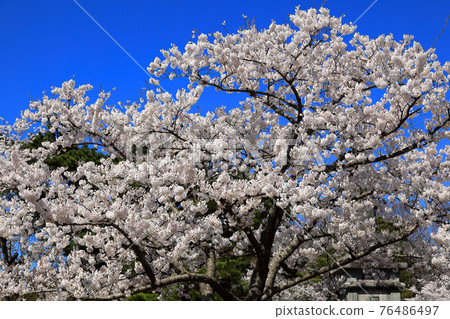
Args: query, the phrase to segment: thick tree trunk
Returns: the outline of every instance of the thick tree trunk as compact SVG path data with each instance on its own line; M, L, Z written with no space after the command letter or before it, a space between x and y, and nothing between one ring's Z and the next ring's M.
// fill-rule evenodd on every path
M214 249L209 247L206 251L207 256L206 263L206 276L214 278L216 274L215 253ZM200 283L200 291L202 298L202 300L209 301L213 301L214 299L214 290L212 286L206 283Z
M256 265L251 278L250 287L245 300L261 300L264 290L266 281L269 271L269 267L274 239L275 235L284 212L280 207L277 207L274 202L273 205L270 209L267 223L265 228L262 232L259 247L260 251Z

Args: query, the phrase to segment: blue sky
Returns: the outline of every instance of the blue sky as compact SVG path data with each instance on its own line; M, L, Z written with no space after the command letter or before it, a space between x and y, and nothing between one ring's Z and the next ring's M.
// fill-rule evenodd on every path
M43 91L50 91L51 86L58 86L64 81L74 78L78 85L88 83L94 85L93 98L101 86L106 90L116 87L111 102L137 100L148 77L77 5L73 0L0 0L0 42L2 46L0 53L0 116L11 122L20 115L20 111L27 108L30 97L40 100ZM206 34L222 29L222 21L226 21L227 30L232 33L243 23L242 14L256 18L256 25L261 28L268 26L272 19L283 24L289 14L293 13L298 4L304 9L313 6L314 0L295 1L289 0L229 0L225 1L199 0L192 1L96 0L77 0L145 69L161 49L169 48L171 43L184 47L194 29ZM430 47L443 28L446 18L450 13L450 0L378 0L368 12L357 22L358 32L375 37L380 34L393 33L396 39L401 39L403 34L413 34L425 49ZM355 21L375 0L328 0L326 5L334 16L345 15L344 22ZM441 62L450 60L450 24L436 44L438 57ZM201 102L214 108L223 103L208 97ZM169 81L161 83L168 91L174 92L177 84ZM316 0L314 5L319 6L324 0Z

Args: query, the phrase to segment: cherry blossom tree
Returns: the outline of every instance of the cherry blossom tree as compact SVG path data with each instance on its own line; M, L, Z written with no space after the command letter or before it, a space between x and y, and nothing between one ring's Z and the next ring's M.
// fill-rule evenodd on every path
M109 92L101 92L92 103L87 94L92 85L76 86L72 79L31 104L13 126L1 125L0 155L1 221L0 298L20 298L31 294L47 299L116 300L144 291L164 295L197 288L203 300L265 300L298 298L323 298L317 287L333 292L340 281L332 275L341 267L357 261L369 272L390 265L398 258L406 259L413 268L431 275L430 282L449 269L449 201L450 145L443 145L450 136L450 105L447 97L450 63L440 64L434 49L424 50L410 35L397 42L391 34L372 39L356 32L355 26L342 23L325 9L301 11L298 7L287 25L274 23L261 31L251 24L234 34L200 34L181 50L174 45L149 65L155 87L163 79L186 78L190 83L174 95L158 90L147 90L146 99L130 104L108 105ZM204 91L213 89L241 97L240 104L219 108L204 115L192 111ZM78 161L76 168L50 167L49 159L84 145L98 149L99 160ZM23 146L27 141L48 131L55 137L31 148ZM234 274L222 271L224 262L241 267L239 279L226 279Z
M416 295L409 300L426 301L448 301L450 293L450 277L447 275L443 275L439 278L434 280L428 281L422 281L423 286L418 289L414 288Z

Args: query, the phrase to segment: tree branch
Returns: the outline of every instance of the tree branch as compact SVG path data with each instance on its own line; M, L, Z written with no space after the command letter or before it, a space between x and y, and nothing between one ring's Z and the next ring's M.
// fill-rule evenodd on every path
M279 287L275 287L271 292L266 293L262 296L262 300L268 300L275 294L301 283L318 276L346 265L362 258L366 256L380 248L390 245L403 240L407 238L417 230L419 226L416 224L413 228L391 239L381 243L378 243L361 252L356 254L352 257L337 261L330 265L322 267L319 269L309 274L295 279L287 282Z

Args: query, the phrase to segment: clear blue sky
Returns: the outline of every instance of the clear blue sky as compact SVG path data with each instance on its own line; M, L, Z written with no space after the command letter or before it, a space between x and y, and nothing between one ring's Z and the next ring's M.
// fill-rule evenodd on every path
M101 84L106 91L116 86L112 101L137 100L148 77L72 0L0 0L0 116L11 122L20 115L20 111L26 109L30 98L40 99L43 91L50 91L50 86L57 86L75 76L76 85L91 83L96 94ZM264 29L272 19L280 23L285 22L288 14L293 13L297 4L305 9L311 7L314 1L270 0L224 0L220 1L206 0L181 1L107 0L77 0L145 69L162 48L168 48L172 42L183 48L194 29L207 34L222 29L222 21L226 20L228 31L233 32L243 23L242 14L256 18L256 25ZM446 18L450 13L450 0L379 0L357 23L359 32L374 37L380 34L393 33L396 39L401 39L403 34L412 34L426 48L430 47L443 28ZM344 22L355 21L375 0L328 0L326 5L334 16L345 15ZM450 61L450 23L436 45L439 61ZM162 82L163 86L173 93L175 88L174 83ZM324 0L316 0L314 5L319 6ZM219 106L216 101L210 100L212 106Z

